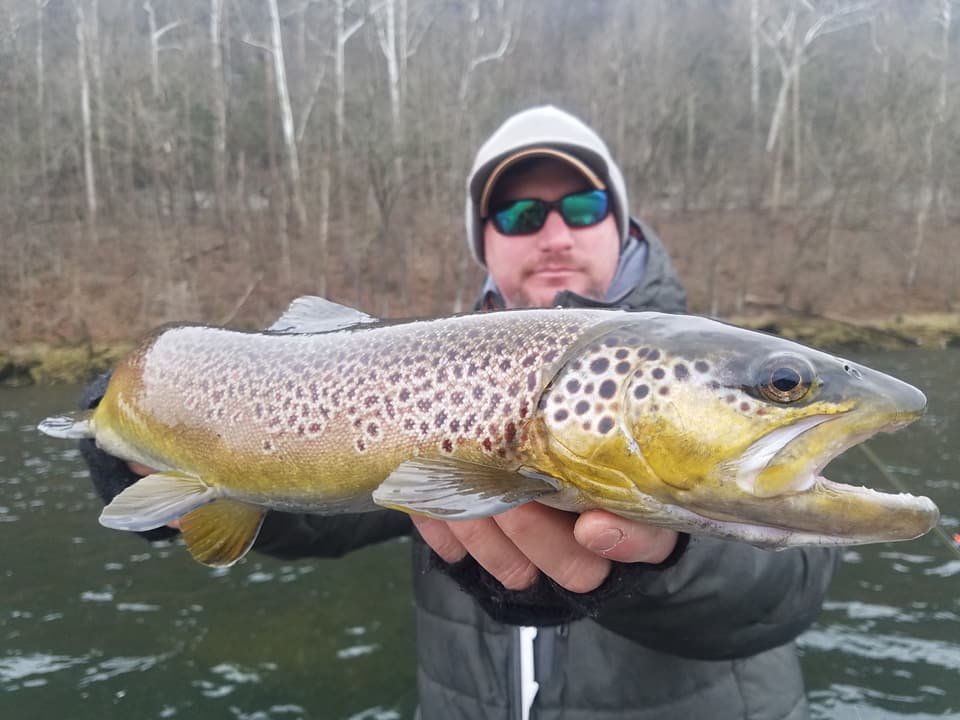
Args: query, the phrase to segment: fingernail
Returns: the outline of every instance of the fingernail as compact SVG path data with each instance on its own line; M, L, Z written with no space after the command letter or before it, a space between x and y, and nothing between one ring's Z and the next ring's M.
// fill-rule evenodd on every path
M603 555L612 550L624 540L624 533L619 529L615 528L611 528L603 531L592 539L588 545L588 549L596 553Z

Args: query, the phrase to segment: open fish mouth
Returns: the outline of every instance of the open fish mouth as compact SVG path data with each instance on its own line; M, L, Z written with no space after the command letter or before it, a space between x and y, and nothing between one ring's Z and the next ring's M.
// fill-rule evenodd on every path
M744 492L736 499L715 503L706 498L685 508L671 507L666 513L696 528L766 547L781 548L797 545L845 545L914 539L931 530L939 520L939 510L930 498L904 493L887 493L870 488L831 481L822 474L825 467L843 452L881 432L894 432L917 418L899 414L891 420L847 435L841 426L848 420L846 414L812 416L760 438L746 452L737 485ZM775 469L784 456L803 452L803 444L817 442L830 438L808 467L775 488L762 480L763 472Z

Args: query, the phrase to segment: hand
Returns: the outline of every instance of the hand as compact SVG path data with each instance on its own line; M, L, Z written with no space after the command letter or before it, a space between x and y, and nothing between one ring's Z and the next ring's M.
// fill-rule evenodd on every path
M508 589L520 591L531 586L541 571L566 589L578 593L590 592L601 585L611 570L611 561L657 563L663 562L673 550L677 541L677 532L628 520L601 510L591 510L578 515L553 509L534 501L490 518L460 521L446 521L413 515L413 521L424 540L447 563L457 562L469 554Z

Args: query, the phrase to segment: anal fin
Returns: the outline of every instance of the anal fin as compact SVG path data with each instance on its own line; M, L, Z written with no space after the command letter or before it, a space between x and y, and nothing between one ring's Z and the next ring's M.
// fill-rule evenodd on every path
M556 493L558 486L555 479L521 468L517 470L499 468L452 458L436 457L422 457L409 460L397 467L373 493L373 499L378 505L407 512L446 520L469 519L492 516L522 504Z
M221 567L233 565L247 553L257 537L267 509L235 500L221 498L194 510L180 519L180 529L188 550L195 560L208 566Z

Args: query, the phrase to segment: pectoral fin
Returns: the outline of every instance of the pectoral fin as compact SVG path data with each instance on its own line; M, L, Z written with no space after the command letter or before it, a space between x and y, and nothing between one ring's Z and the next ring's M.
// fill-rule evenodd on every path
M109 528L133 531L144 531L163 526L213 500L218 496L217 491L196 477L172 472L150 474L127 488L115 497L111 503L105 507L100 516L100 523Z
M220 567L232 565L246 554L256 539L266 513L265 509L234 500L220 499L198 508L181 519L180 528L187 547L194 559L208 566Z
M401 464L373 493L374 502L385 507L442 519L471 519L495 515L522 504L557 492L557 484L554 479L523 468L515 471L454 459L429 457L412 459Z

